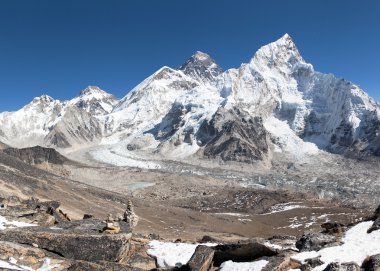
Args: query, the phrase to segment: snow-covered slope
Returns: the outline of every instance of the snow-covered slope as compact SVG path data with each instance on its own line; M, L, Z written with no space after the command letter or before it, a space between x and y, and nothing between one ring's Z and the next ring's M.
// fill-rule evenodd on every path
M14 147L29 147L37 145L61 147L72 147L79 144L87 143L91 143L102 135L100 126L101 122L95 117L109 113L119 101L114 96L107 93L96 87L89 87L80 92L80 95L69 101L64 101L54 100L52 97L45 95L35 98L32 102L16 112L5 112L0 114L0 141L5 143Z
M233 69L220 76L217 84L222 96L226 97L226 106L243 108L253 115L259 115L263 116L268 127L277 120L283 121L295 133L289 138L277 138L285 129L278 131L272 130L272 137L277 141L282 141L281 146L288 145L301 138L305 141L314 143L320 148L335 152L342 153L359 141L364 141L367 146L371 140L367 137L368 131L377 131L376 135L380 131L374 123L379 120L379 108L375 101L357 86L343 79L337 78L330 74L324 74L314 71L313 66L304 61L290 36L286 34L278 40L260 48L248 64L244 64L237 70Z
M85 89L81 91L79 96L71 100L68 104L71 106L75 106L93 115L101 115L109 113L114 109L115 105L119 102L116 97L102 90L98 87L94 86L90 86Z
M14 112L5 112L0 114L0 133L1 141L9 145L17 147L27 147L37 145L42 145L44 141L44 137L49 133L49 129L56 124L65 109L65 104L46 95L33 99L33 101L18 111Z
M301 159L309 155L317 155L321 149L341 154L358 155L380 155L380 114L379 105L355 84L330 74L319 73L303 59L291 37L286 34L278 40L260 48L248 63L241 64L240 68L223 71L208 54L197 52L177 69L163 67L147 78L133 89L120 101L96 87L89 87L71 101L59 102L47 96L41 97L17 112L0 114L0 140L12 146L23 147L39 144L67 148L85 144L100 144L96 152L106 157L104 150L129 159L136 156L139 160L156 154L167 159L182 160L189 156L201 156L205 158L248 162L270 159L273 152L289 154L291 158Z

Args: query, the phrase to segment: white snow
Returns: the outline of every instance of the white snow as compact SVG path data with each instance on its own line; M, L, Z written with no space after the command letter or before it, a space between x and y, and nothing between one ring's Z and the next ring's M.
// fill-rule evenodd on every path
M127 151L124 154L118 153L106 148L102 148L95 150L90 153L93 158L98 161L109 164L117 166L130 167L135 167L145 169L159 169L162 167L157 163L143 160L130 157L126 156Z
M293 155L294 161L299 161L304 159L309 155L313 155L318 154L319 149L314 143L306 142L296 135L296 134L290 127L286 121L282 121L273 116L267 119L264 123L264 127L271 133L273 138L275 139L278 150L285 151Z
M0 269L4 269L17 270L33 270L31 269L26 269L22 268L17 265L13 264L12 263L1 260L0 261Z
M316 72L311 64L305 62L290 36L286 34L276 41L261 47L248 63L243 63L238 69L230 69L219 75L209 84L196 77L192 77L179 70L164 66L132 89L122 100L118 101L111 95L96 87L88 87L78 96L69 101L59 101L45 95L37 98L23 108L15 112L0 113L1 141L12 146L22 147L49 144L49 133L57 126L60 133L73 139L71 150L88 143L101 144L104 150L99 150L93 153L93 157L99 161L116 165L146 168L157 168L156 164L148 159L153 153L167 160L184 160L198 152L200 147L195 136L204 121L209 121L218 109L222 107L229 109L234 106L251 115L262 117L266 128L274 141L274 152L292 156L295 161L304 161L308 156L319 154L319 149L330 145L332 133L344 122L352 126L353 141L363 133L363 120L367 121L372 114L380 118L380 114L376 102L357 86L330 74L323 74ZM78 106L83 110L91 113L91 120L82 120L72 126L63 116L73 108ZM141 142L142 138L151 144L142 144L141 157L115 149L115 144L123 147L128 143ZM82 141L73 136L79 127L100 130L95 138L89 137ZM165 139L148 139L149 135L154 138L155 132L170 131L173 126L173 120L181 122L175 124L176 129ZM201 60L207 59L209 55L199 52L195 55ZM304 139L299 137L305 134Z
M283 247L279 245L270 243L269 241L268 241L264 243L265 246L278 250L284 249L283 248Z
M288 202L290 203L285 203L277 204L271 207L271 208L270 212L262 214L260 215L266 215L281 212L283 212L295 209L301 209L308 208L307 206L299 204L300 203L292 202Z
M215 215L224 215L229 216L244 217L249 217L249 214L235 213L215 213Z
M0 230L3 230L7 228L24 227L36 226L38 225L19 221L9 221L4 217L0 215Z
M221 264L221 271L261 271L269 262L266 260L258 260L260 261L246 262L239 262L227 261Z
M54 268L58 268L61 266L58 264L51 264L51 259L49 258L45 258L43 261L43 263L41 267L36 270L37 271L50 271L56 269Z
M176 243L168 242L163 242L155 240L148 243L150 248L147 250L147 254L157 259L157 263L159 267L175 267L175 266L179 267L186 264L190 259L194 253L196 248L199 244ZM206 243L201 245L214 246L218 244Z
M302 252L291 257L293 259L302 263L307 259L312 258L319 257L324 264L313 269L315 271L322 271L330 262L338 262L342 263L347 262L355 262L360 266L366 257L380 253L380 230L374 231L368 234L367 229L372 225L373 221L366 222L361 222L348 230L342 240L343 244L339 246L330 247L319 250L321 251Z
M177 243L173 243L167 242L166 243L158 241L151 241L149 244L149 249L147 250L147 254L157 259L157 263L159 267L175 267L175 266L179 267L186 264L190 259L194 252L197 246L196 244Z
M0 269L20 270L23 271L50 271L60 267L60 265L58 264L51 264L51 259L49 258L44 258L43 261L42 266L36 270L30 267L23 265L17 264L18 261L12 257L10 257L8 261L6 261L0 260Z

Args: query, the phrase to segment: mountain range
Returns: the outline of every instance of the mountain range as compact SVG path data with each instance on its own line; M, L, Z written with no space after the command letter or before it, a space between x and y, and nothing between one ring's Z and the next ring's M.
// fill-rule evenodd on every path
M68 152L84 149L91 150L92 157L102 162L109 162L111 154L136 159L153 156L163 159L183 161L195 157L225 162L229 161L251 163L258 161L269 161L277 154L287 155L292 159L301 159L305 156L327 152L359 158L380 156L380 105L358 86L344 79L315 71L312 65L303 59L291 37L286 34L278 40L260 48L248 63L244 63L239 67L224 71L208 54L197 52L178 68L163 67L141 82L120 100L97 87L89 86L70 101L60 101L46 95L36 98L17 112L0 112L0 141L12 147L23 148L38 145L55 148Z

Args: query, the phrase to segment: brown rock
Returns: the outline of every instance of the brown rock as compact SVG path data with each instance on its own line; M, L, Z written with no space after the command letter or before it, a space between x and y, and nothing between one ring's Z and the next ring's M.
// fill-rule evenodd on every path
M328 222L324 223L320 226L324 229L324 233L333 234L339 234L344 232L345 230L345 226L342 224L335 222Z
M278 256L276 257L272 257L269 262L262 270L263 271L286 271L290 269L299 269L301 266L301 264L297 262L292 260L289 256Z
M67 270L70 271L85 271L89 270L94 271L142 271L142 269L134 268L123 264L111 262L99 262L95 263L83 261L73 261L71 265Z
M55 217L47 213L42 212L38 212L32 216L32 221L36 223L41 226L45 226L54 225L56 221Z
M145 270L152 270L156 268L156 260L152 257L147 254L149 240L148 239L140 238L132 238L131 241L130 251L129 256L126 262L125 263L134 268L139 268Z
M368 258L363 262L362 267L364 270L365 271L380 271L380 254L375 255L371 256Z
M213 263L214 251L211 247L200 245L199 245L192 256L187 265L190 271L207 271L211 268Z
M275 250L257 242L253 241L248 243L228 244L220 245L214 247L215 252L214 257L214 266L220 266L223 262L231 260L235 262L248 262L253 261L261 257L268 256L268 257L273 256L279 254Z
M337 237L335 236L322 233L306 233L308 234L304 234L296 243L296 246L301 252L306 251L319 250L325 247L332 246L337 244Z
M355 263L331 263L322 271L360 271L360 267Z
M38 270L43 264L44 259L49 258L52 265L57 265L56 271L62 270L66 270L71 265L71 261L60 257L54 254L44 250L25 245L8 242L0 241L0 260L8 262L10 257L14 258L17 262L17 266L26 266L31 268L34 270Z
M374 222L371 227L367 230L367 233L371 233L372 232L380 229L380 217L378 217Z
M101 261L112 261L114 262L122 260L127 254L129 249L131 234L128 227L125 222L121 229L124 233L115 234L109 235L100 233L104 226L101 221L93 219L61 223L60 222L59 227L52 228L38 227L33 227L18 229L9 229L0 232L0 240L32 245L36 244L41 248L51 251L66 258L77 260L83 260L92 262Z

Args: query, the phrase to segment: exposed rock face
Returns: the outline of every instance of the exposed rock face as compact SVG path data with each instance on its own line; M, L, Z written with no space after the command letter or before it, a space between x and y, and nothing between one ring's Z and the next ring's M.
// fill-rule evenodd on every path
M85 271L83 270L100 271L108 270L117 271L123 271L127 270L138 271L142 271L139 269L135 268L131 268L129 265L121 264L113 262L106 262L104 261L95 263L93 262L82 261L78 260L80 261L73 261L67 271Z
M193 255L189 261L187 265L188 269L191 270L204 271L208 271L212 267L214 254L214 249L207 246L203 246L201 245L196 248L196 249Z
M30 246L15 243L0 241L0 260L7 262L11 259L17 260L17 263L11 265L12 269L21 270L27 270L20 266L27 266L36 270L50 270L46 268L49 266L51 270L52 266L55 266L54 270L60 271L63 270L67 270L71 265L71 261L63 258L57 255L41 249ZM4 270L3 268L0 269Z
M258 117L252 118L243 114L242 112L237 109L231 110L219 109L210 122L204 122L196 135L197 139L205 145L204 152L204 156L212 158L218 157L225 161L233 161L251 163L259 160L263 160L267 155L269 150L267 133L263 126L262 119Z
M326 222L327 223L323 223L321 226L324 230L323 234L324 233L333 234L339 234L344 232L346 228L343 224L338 223L334 222Z
M119 233L106 234L103 228L107 223L93 218L73 221L55 220L53 225L46 225L44 217L38 216L44 214L54 219L51 211L59 210L59 202L55 201L42 202L35 198L23 201L14 197L1 200L9 204L4 207L0 208L0 256L1 266L6 265L11 269L24 270L55 270L59 271L68 270L137 270L151 270L156 267L154 259L146 255L147 245L147 240L136 238L132 239L130 228L122 219L117 222L119 226ZM116 222L109 217L108 221Z
M248 262L253 261L261 257L268 256L268 257L273 256L279 254L275 250L268 247L262 244L253 241L253 242L242 244L233 244L219 245L214 248L215 252L214 257L214 266L220 266L223 262L231 260L235 262Z
M363 263L362 267L364 268L364 271L380 271L380 254L375 255L371 256Z
M80 93L80 95L69 101L62 101L56 100L49 96L45 95L36 98L30 103L21 109L15 112L8 112L0 113L0 139L13 147L29 147L37 145L50 146L65 148L80 144L96 142L102 131L100 121L95 117L110 113L118 101L113 95L107 93L96 87L88 87Z
M360 267L355 263L341 263L343 264L337 263L332 263L328 265L323 271L360 271Z
M35 164L48 163L57 164L61 165L65 163L69 162L69 160L54 149L52 148L47 148L39 146L34 146L36 147L24 148L23 149L9 148L5 149L4 152L11 156L15 157L26 163L33 165Z
M144 133L152 133L157 140L161 141L165 141L169 139L175 134L184 123L183 122L183 116L192 108L185 108L183 105L175 103L168 113L164 116L161 122L152 129Z
M2 150L7 148L10 147L5 144L1 142L0 143L0 150Z
M221 67L215 63L215 61L207 54L198 51L182 65L179 69L189 76L201 82L206 83L210 83L214 81L216 77L222 73L223 71Z
M76 260L95 261L111 261L116 262L124 258L128 253L131 234L128 226L125 224L123 228L123 234L116 234L109 235L100 233L104 227L104 223L98 220L92 219L87 219L79 221L59 223L59 226L50 228L40 227L34 227L19 229L9 229L0 232L0 240L32 245L35 244L42 248L55 253L64 257Z
M296 243L296 246L301 252L306 251L319 250L325 247L335 245L338 239L334 236L321 233L306 233L308 234L304 234Z
M380 218L380 204L375 211L374 214L376 218Z
M47 146L54 146L62 148L74 147L81 144L92 143L96 142L101 139L102 133L102 128L99 122L96 118L86 111L80 109L76 107L69 107L61 118L59 122L51 129L44 139L44 144Z
M378 217L374 222L372 226L369 228L367 232L370 233L376 230L380 230L380 217Z
M375 211L372 220L373 218L374 222L373 225L369 228L367 232L370 233L373 231L378 230L380 230L380 204Z

